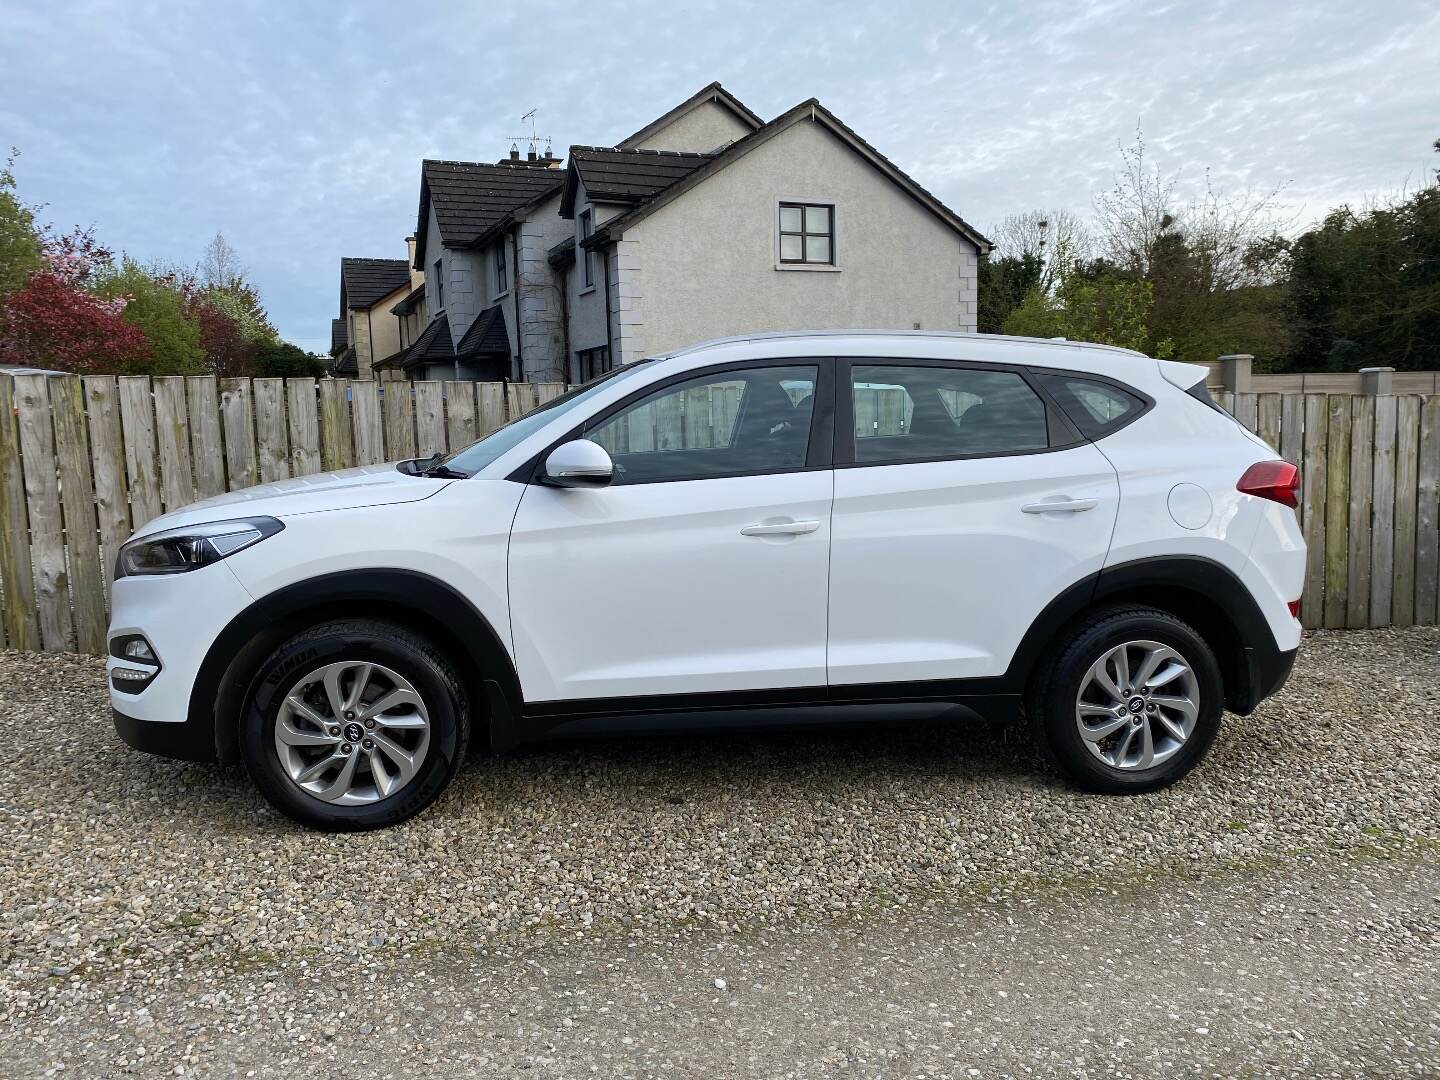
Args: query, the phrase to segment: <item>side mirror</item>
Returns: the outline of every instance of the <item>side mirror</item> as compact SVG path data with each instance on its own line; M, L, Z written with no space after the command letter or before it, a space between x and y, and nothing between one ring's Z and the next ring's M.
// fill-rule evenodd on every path
M559 445L545 461L545 475L548 482L559 487L601 487L609 485L612 481L614 472L613 462L605 449L593 441L581 439Z

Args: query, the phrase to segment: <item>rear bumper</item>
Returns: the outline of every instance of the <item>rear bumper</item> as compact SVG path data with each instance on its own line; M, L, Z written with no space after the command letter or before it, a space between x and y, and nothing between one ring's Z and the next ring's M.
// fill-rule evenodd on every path
M1244 649L1244 661L1246 665L1246 687L1226 702L1227 708L1240 715L1249 715L1264 700L1281 690L1291 674L1299 649L1281 650L1277 648L1252 647Z
M112 708L115 729L121 740L133 748L156 755L194 762L216 762L217 756L212 730L205 729L192 721L166 722L139 719Z

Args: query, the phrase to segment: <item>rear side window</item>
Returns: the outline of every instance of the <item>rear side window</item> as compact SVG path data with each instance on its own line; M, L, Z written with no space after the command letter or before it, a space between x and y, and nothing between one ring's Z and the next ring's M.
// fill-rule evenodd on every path
M1081 433L1089 439L1097 439L1119 428L1139 414L1146 407L1144 399L1111 383L1063 374L1039 374L1040 379Z
M1020 375L1010 372L931 366L856 365L852 367L852 399L854 415L854 462L871 464L1032 451L1049 446L1045 405Z

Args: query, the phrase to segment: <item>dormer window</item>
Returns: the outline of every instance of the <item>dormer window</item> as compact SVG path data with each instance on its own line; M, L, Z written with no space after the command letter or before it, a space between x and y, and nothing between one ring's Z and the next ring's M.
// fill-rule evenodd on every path
M834 265L834 204L811 204L783 202L779 204L779 254L781 263Z

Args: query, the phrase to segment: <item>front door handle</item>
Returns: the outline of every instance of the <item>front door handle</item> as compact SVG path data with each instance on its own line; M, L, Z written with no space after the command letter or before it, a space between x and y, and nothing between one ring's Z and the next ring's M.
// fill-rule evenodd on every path
M816 520L804 520L787 522L754 524L744 527L740 531L741 535L752 536L800 535L815 532L820 526L820 522Z
M1021 507L1022 512L1029 514L1041 514L1054 512L1075 513L1091 510L1098 505L1098 499L1057 499L1057 500L1026 504Z

